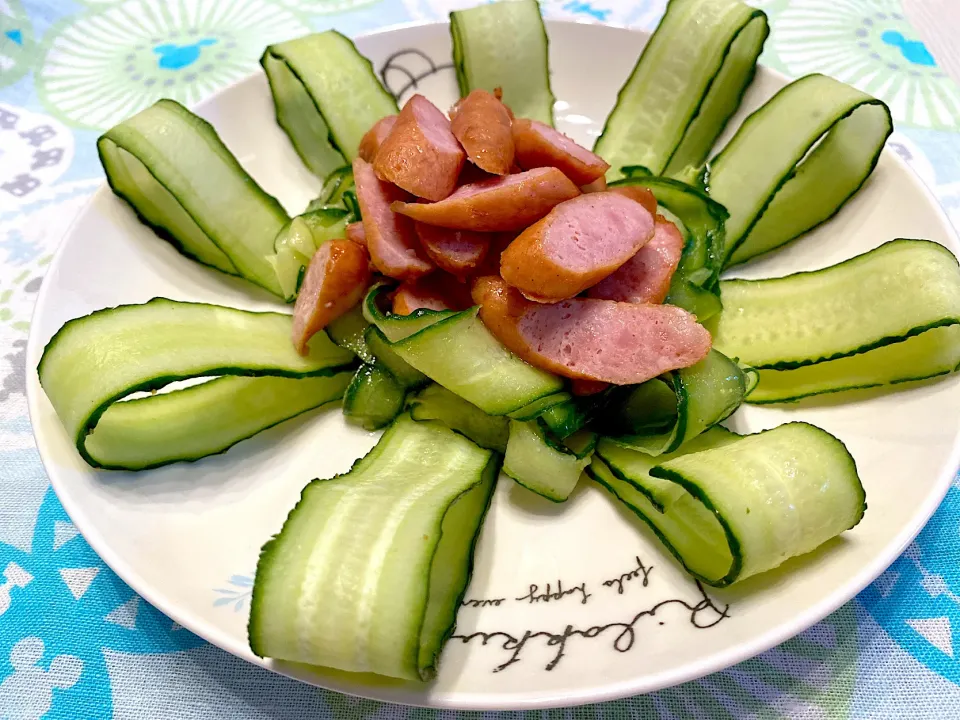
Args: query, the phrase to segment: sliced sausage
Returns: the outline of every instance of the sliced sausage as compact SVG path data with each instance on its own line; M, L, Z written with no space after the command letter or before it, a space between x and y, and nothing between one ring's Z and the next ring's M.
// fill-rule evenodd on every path
M493 335L509 349L530 364L568 378L624 385L642 383L665 372L690 366L705 358L711 347L711 335L690 313L676 306L621 303L605 300L577 298L549 305L530 302L499 278L488 276L478 280L473 287L473 299L480 307L480 317Z
M396 187L377 178L370 164L359 158L353 161L353 168L357 194L363 220L363 227L369 253L374 266L385 275L399 279L414 279L430 272L433 268L421 248L412 222L407 217L394 213L390 208L393 202L409 199L408 195Z
M542 218L556 205L579 195L579 189L561 172L555 168L540 168L462 186L446 199L435 203L395 203L391 206L395 211L421 222L448 228L484 232L514 231L523 229Z
M672 278L679 264L684 247L684 238L675 225L658 215L653 239L615 272L591 288L588 293L588 297L634 303L662 303L668 294Z
M575 379L570 381L570 390L573 395L580 397L594 395L606 390L611 384L599 381Z
M443 200L453 192L466 156L452 132L448 117L420 94L413 96L402 109L392 130L380 146L374 162L374 168L378 177L392 183L418 197L433 201Z
M546 217L528 228L515 239L501 257L500 275L511 285L517 288L529 299L541 302L553 302L573 297L610 275L626 262L654 236L654 217L641 205L620 195L611 193L590 193L557 205Z
M525 169L550 166L558 168L579 186L587 185L605 174L610 165L597 155L579 145L571 139L548 125L535 120L523 119L516 119L511 126L515 148L515 156L518 164Z
M368 162L373 162L380 147L386 138L391 132L397 120L398 115L391 115L383 118L376 122L367 132L361 140L358 152L359 157Z
M608 189L605 175L588 184L581 187L580 189L582 193L602 192Z
M474 90L466 97L458 101L452 114L451 129L472 163L485 171L495 175L504 175L509 173L514 159L514 145L511 127L511 117L505 106L492 94L484 90Z
M472 305L470 294L464 286L451 276L440 273L435 273L419 280L402 283L392 297L392 312L401 315L408 315L418 309L445 310L463 310Z
M415 222L416 230L424 250L432 262L440 269L460 278L464 278L474 272L486 257L490 248L492 234L450 229Z
M484 260L471 274L471 278L479 278L486 275L495 275L499 276L500 270L500 263L502 254L517 236L517 232L505 232L501 233L489 233L490 241L490 247Z
M616 193L632 199L647 208L652 215L657 212L658 203L652 191L645 187L637 185L615 185L609 188L610 192Z
M362 222L355 222L347 225L345 229L345 235L347 239L364 247L367 247L366 237Z
M300 354L308 355L307 345L310 338L358 303L365 293L371 278L370 259L366 250L356 243L340 239L324 243L315 253L311 259L294 307L291 337L295 347Z

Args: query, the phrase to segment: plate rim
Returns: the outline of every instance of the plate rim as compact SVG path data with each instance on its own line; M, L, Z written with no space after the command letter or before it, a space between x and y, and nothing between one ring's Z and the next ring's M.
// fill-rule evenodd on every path
M347 679L325 684L315 675L253 655L246 643L238 645L234 637L203 622L203 634L177 606L169 607L154 596L153 587L143 581L133 565L126 562L97 531L97 524L60 492L59 482L49 468L55 464L45 456L36 421L43 395L35 365L43 351L36 324L52 290L46 281L61 264L65 243L104 194L113 194L104 179L63 233L46 272L32 312L26 350L26 395L32 435L47 478L68 516L94 552L132 590L166 616L201 639L250 664L318 688L386 703L460 711L518 711L559 708L609 702L666 689L719 672L774 648L816 624L856 597L891 565L924 528L945 498L960 468L960 431L954 436L948 460L921 506L888 543L890 551L878 554L842 585L792 618L761 635L675 669L662 671L590 690L548 692L539 698L516 698L514 693L453 693L432 697L429 682L421 687L381 685L372 686L351 678L356 674L342 673ZM885 144L882 152L926 198L955 248L946 248L960 259L960 235L933 191L897 152ZM431 26L450 26L447 20L417 20L390 25L349 36L354 41ZM544 18L545 27L589 25L650 37L653 31L614 23ZM221 96L261 75L261 71L254 70L188 107L198 113ZM793 82L788 75L758 62L758 68L785 83Z

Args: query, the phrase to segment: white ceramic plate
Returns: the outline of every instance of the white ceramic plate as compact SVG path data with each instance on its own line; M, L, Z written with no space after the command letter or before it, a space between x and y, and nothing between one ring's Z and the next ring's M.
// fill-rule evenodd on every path
M801 418L843 438L858 462L870 504L865 519L855 530L815 553L728 590L703 594L641 525L597 486L582 486L568 502L557 507L502 478L479 545L476 571L458 620L457 634L490 633L489 642L452 640L444 652L439 679L425 687L263 662L249 652L246 637L247 605L215 604L232 575L252 576L261 544L277 531L309 478L342 472L373 445L375 436L346 426L337 410L310 414L245 441L222 456L138 474L92 471L77 455L38 384L35 369L45 343L66 320L106 307L163 296L254 309L276 308L276 303L245 285L188 261L137 221L130 209L103 187L80 216L60 248L41 291L28 348L30 410L41 456L61 501L90 544L127 583L176 622L240 657L317 685L385 700L452 708L527 709L607 700L662 688L725 668L790 638L850 599L893 561L936 508L955 474L960 420L960 387L956 378L843 403L832 400L780 408L742 408L731 421L737 431L752 432ZM958 251L956 236L928 191L892 153L885 152L871 181L837 218L796 244L749 267L742 275L767 276L830 265L897 237L927 237ZM558 128L590 147L646 39L644 34L595 25L548 23ZM319 190L275 123L266 81L259 72L198 106L247 169L294 214ZM450 62L450 44L446 25L425 25L382 32L359 39L358 46L380 70L395 52L416 49L393 60L416 76ZM456 93L453 71L442 68L422 80L419 89L441 107L451 106ZM761 70L733 126L785 83L781 76ZM387 83L395 90L408 82L403 70L390 70Z

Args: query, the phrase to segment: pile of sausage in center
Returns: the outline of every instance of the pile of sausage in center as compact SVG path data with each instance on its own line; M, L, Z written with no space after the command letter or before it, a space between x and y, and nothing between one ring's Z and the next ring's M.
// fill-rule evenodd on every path
M347 227L346 238L322 244L310 262L294 310L293 342L302 353L310 337L359 302L378 273L400 282L392 298L392 312L405 315L419 308L460 310L478 304L482 321L503 345L532 365L572 380L573 392L590 393L612 384L636 384L703 360L711 347L711 336L687 310L663 304L685 243L677 227L657 213L657 202L649 190L634 185L607 189L604 176L610 165L543 122L516 118L497 95L478 89L459 101L447 116L422 95L413 95L398 115L379 120L363 138L353 170L362 221Z

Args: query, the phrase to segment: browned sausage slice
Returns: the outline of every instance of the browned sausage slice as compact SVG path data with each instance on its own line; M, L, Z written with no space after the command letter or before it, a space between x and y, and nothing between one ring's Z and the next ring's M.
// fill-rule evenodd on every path
M402 283L392 297L392 312L401 315L408 315L418 309L424 308L434 310L463 310L472 305L470 296L465 286L451 276L440 273L435 273L419 280Z
M615 185L609 188L610 192L616 193L634 200L647 208L650 213L654 215L657 211L658 203L652 191L645 187L636 185Z
M491 242L491 234L460 230L454 230L415 222L416 230L426 254L438 268L460 278L470 275L486 258Z
M620 195L611 193L590 193L557 205L547 216L520 234L502 255L500 273L506 282L517 288L529 299L541 302L553 302L573 297L610 275L626 262L654 236L654 217L641 205Z
M690 313L676 306L621 303L605 300L577 298L550 305L529 302L500 278L486 277L475 282L472 299L480 305L480 317L488 328L507 348L532 365L569 378L605 382L620 385L643 383L668 371L691 366L705 358L711 347L711 335Z
M361 140L358 152L359 157L368 162L373 162L379 149L383 142L392 130L397 120L398 115L391 115L383 118L376 122L367 132Z
M581 192L585 194L595 192L602 192L607 190L608 188L605 176L601 176L596 180L580 188Z
M347 225L345 229L345 235L347 239L364 247L367 247L366 237L362 222L355 222Z
M471 162L483 170L495 175L504 175L509 173L514 159L514 143L511 128L511 117L505 106L492 94L484 90L475 90L458 102L451 114L451 130L462 146Z
M305 356L308 352L307 345L311 337L359 302L365 293L371 277L368 252L362 247L347 240L333 240L323 244L312 256L294 307L291 339L297 351Z
M512 125L516 162L525 169L550 166L558 168L579 186L587 185L605 174L610 166L602 158L581 146L552 127L538 121L526 119L516 119Z
M376 268L385 275L399 279L414 279L430 272L434 267L423 254L413 224L407 217L394 213L390 208L392 202L409 199L408 195L396 187L377 178L370 164L358 158L353 161L354 178L363 222L363 227L369 253Z
M392 206L395 211L418 221L447 228L485 232L517 231L542 218L556 205L579 195L579 189L561 172L555 168L540 168L533 170L509 175L462 186L446 199L435 203L396 203Z
M392 183L416 196L433 201L443 200L453 192L466 156L450 128L450 121L440 110L421 95L414 95L403 107L391 132L382 143L376 155L374 166L377 176Z
M591 288L588 293L589 297L635 303L662 303L668 294L672 278L679 264L684 247L684 239L676 225L657 215L654 238L615 272Z

